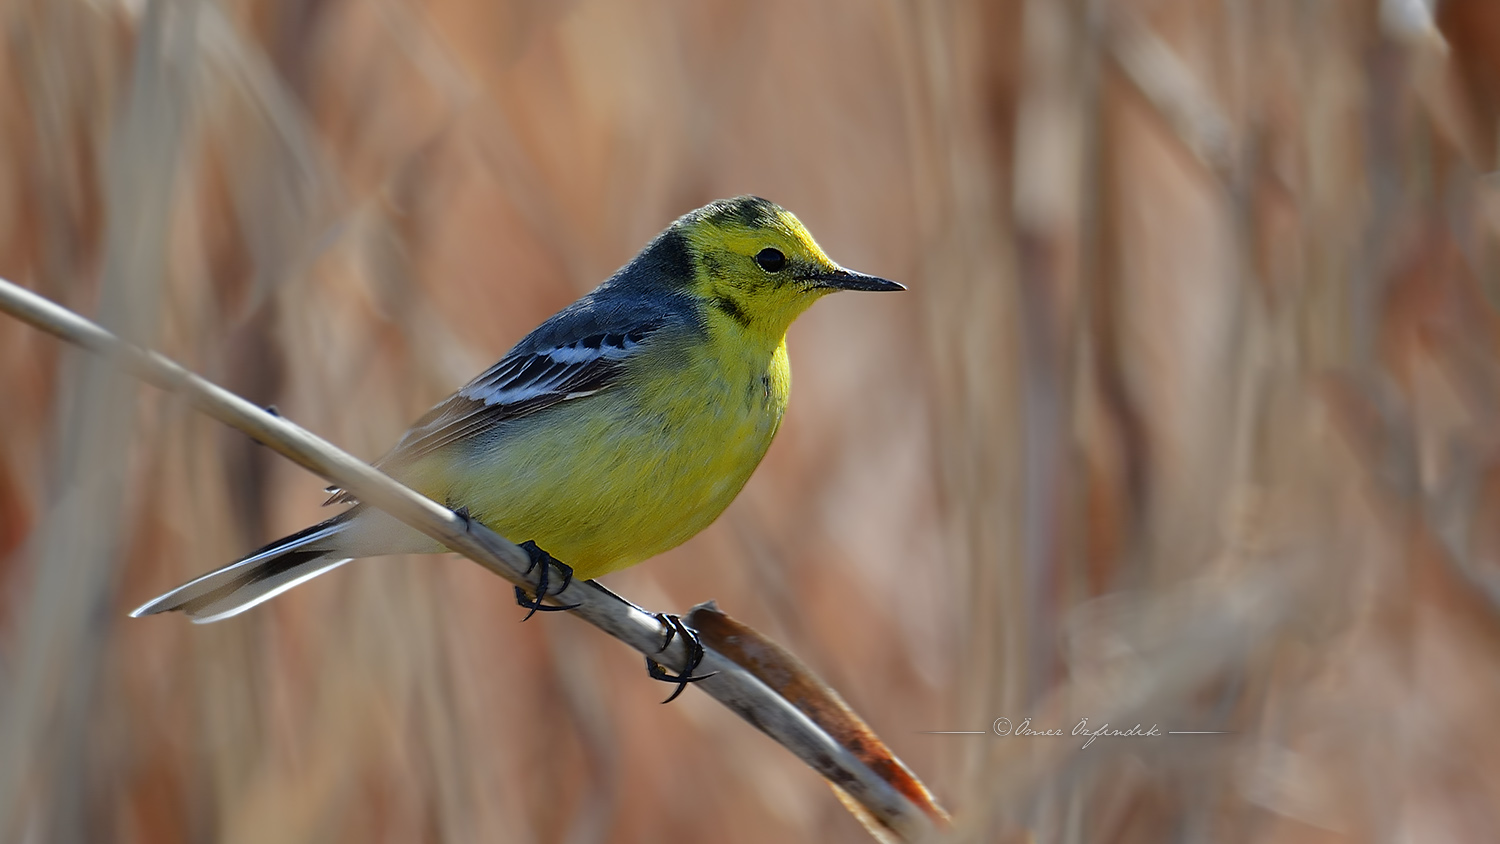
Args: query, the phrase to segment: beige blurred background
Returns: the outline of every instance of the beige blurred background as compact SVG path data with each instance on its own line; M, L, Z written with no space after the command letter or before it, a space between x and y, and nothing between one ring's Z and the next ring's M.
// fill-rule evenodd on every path
M1484 841L1500 821L1500 428L1500 187L1494 176L1500 94L1500 6L1473 0L956 0L946 3L453 0L4 0L0 14L0 274L98 319L368 459L541 320L609 274L674 217L716 197L755 192L793 209L841 264L906 282L908 294L824 300L792 328L793 404L772 451L735 505L698 539L607 583L649 608L680 611L707 598L791 648L842 693L953 812L958 841ZM231 621L199 628L176 616L129 620L129 608L319 517L322 482L156 392L114 377L32 329L0 317L0 842L869 841L811 770L697 691L666 707L635 653L568 617L521 618L508 585L457 557L392 558L348 566ZM1030 716L1039 730L1105 723L1224 733L1097 740L930 734Z

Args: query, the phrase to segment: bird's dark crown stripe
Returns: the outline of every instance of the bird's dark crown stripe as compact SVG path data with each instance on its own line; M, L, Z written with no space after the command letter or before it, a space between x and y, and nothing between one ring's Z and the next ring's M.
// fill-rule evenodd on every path
M776 224L780 220L776 205L767 200L752 196L744 196L715 202L704 208L704 219L713 222L732 222L750 228L760 228Z

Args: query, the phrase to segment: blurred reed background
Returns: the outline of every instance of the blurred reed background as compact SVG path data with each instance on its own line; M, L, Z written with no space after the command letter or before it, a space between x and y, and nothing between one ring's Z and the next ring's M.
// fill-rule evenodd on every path
M1500 823L1500 617L1500 252L1500 188L1493 179L1500 94L1500 5L1473 0L1110 0L1004 0L946 3L458 0L8 0L0 5L0 274L66 303L368 458L542 319L600 281L676 215L719 196L756 192L797 212L837 261L908 283L909 294L824 301L793 327L794 402L774 448L735 506L702 537L608 583L648 608L681 610L708 598L787 645L830 681L953 810L961 841L1481 841ZM509 586L459 558L386 559L348 567L221 625L124 617L138 603L320 516L321 483L256 446L9 319L0 319L0 834L3 842L868 841L810 770L697 692L663 708L636 655L578 622L553 615L521 625ZM1066 730L1079 720L1229 734L1110 740L927 735L922 730L985 730L1000 716Z

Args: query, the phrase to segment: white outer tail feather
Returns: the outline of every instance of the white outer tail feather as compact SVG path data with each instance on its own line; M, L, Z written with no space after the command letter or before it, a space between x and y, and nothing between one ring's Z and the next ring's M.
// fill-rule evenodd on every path
M349 515L356 511L350 511L315 527L284 538L236 562L195 579L145 604L130 614L134 617L181 609L186 612L194 623L204 624L232 617L308 580L350 561L331 542L350 524ZM257 577L258 573L275 564L290 553L322 550L319 545L326 547L327 553L294 564L269 576ZM226 593L206 603L194 605L218 590L228 588ZM230 589L236 581L245 581L238 586Z
M309 563L295 568L296 576L283 580L279 578L259 582L235 592L233 597L239 600L231 606L216 610L209 614L204 612L221 606L223 602L216 602L199 611L187 613L193 624L205 624L227 619L258 605L310 579L349 562L352 558L333 558L319 559L316 565ZM263 584L276 584L264 589L258 588Z

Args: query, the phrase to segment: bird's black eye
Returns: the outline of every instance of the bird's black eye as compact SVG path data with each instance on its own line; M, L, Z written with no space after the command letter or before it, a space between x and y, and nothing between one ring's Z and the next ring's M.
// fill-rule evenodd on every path
M774 248L764 248L755 257L756 263L767 272L778 272L786 266L786 258L782 252Z

